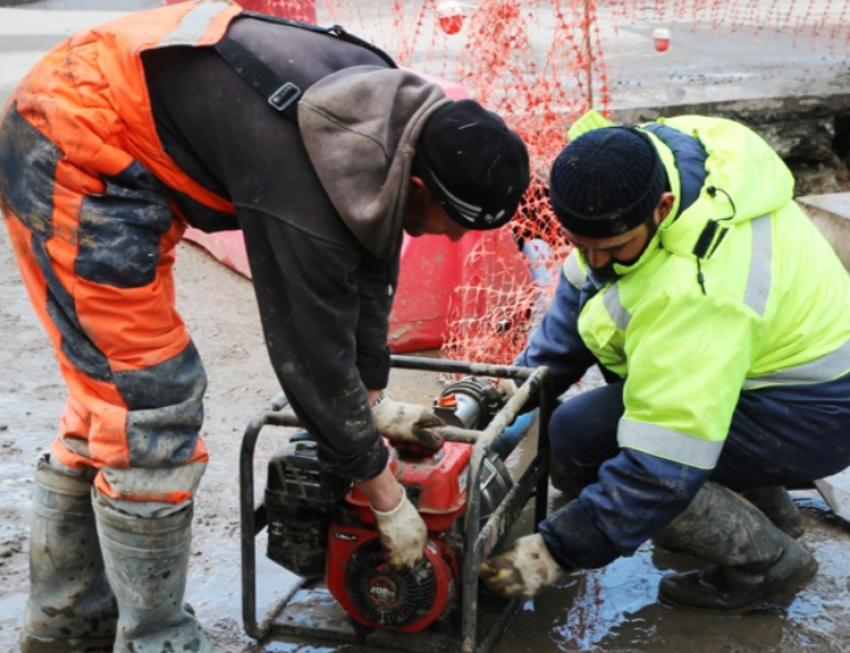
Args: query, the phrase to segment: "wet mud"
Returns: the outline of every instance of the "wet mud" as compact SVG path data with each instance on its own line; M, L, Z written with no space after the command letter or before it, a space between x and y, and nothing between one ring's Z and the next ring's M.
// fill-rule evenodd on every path
M816 580L791 603L743 617L720 617L676 610L660 605L656 598L658 581L667 572L695 568L695 560L654 551L648 543L634 557L620 559L605 569L575 573L524 606L495 645L495 653L545 653L589 651L665 653L841 651L850 649L850 530L833 518L816 492L796 492L795 497L804 510L806 531L802 541L813 550L821 566ZM178 305L199 350L209 377L204 435L212 456L197 499L187 598L215 640L232 651L273 651L283 653L345 653L378 649L312 639L285 639L257 644L243 631L240 556L239 453L243 432L248 423L279 390L265 354L251 283L218 264L192 245L180 245L176 265ZM0 350L0 651L18 651L17 640L27 592L28 525L34 462L51 444L65 401L64 387L48 341L36 319L17 276L5 230L0 230L0 325L4 343ZM264 557L264 535L257 537L258 612L278 602L296 581L294 576ZM429 403L445 387L435 373L394 370L389 393L397 400ZM280 433L261 433L255 457L256 500L264 489L267 460L282 442ZM513 470L521 469L534 443L526 441L509 462ZM516 536L531 531L531 518L527 513L513 532ZM549 503L553 510L565 499L554 489Z
M494 650L500 653L525 651L686 652L706 652L710 651L749 652L846 651L850 642L847 616L850 530L830 517L826 504L813 492L794 492L795 499L802 508L806 532L801 541L812 550L821 567L814 582L786 606L770 606L761 611L741 617L716 616L670 608L657 602L657 587L662 575L699 568L700 562L687 557L656 550L648 542L631 558L622 558L605 568L574 574L526 605Z

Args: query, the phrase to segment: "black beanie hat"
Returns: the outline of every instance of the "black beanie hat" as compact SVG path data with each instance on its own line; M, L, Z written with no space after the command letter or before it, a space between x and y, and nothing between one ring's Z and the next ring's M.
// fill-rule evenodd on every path
M513 216L530 182L529 159L526 147L521 138L507 126L499 116L485 109L474 100L459 100L441 107L429 117L419 138L412 172L421 178L452 219L468 229L477 230L494 229L507 223Z
M653 143L647 135L632 127L609 127L592 130L575 139L563 149L552 166L549 193L554 213L564 227L575 234L590 238L607 238L619 235L636 227L649 219L667 185L666 171Z

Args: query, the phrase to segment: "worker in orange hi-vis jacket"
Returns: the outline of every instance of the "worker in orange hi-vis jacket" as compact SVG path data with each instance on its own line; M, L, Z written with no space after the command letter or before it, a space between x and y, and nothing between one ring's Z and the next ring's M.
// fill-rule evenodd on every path
M206 231L243 230L270 359L294 411L319 443L322 462L368 495L391 564L414 565L428 537L424 523L387 467L388 453L380 435L434 446L439 421L428 409L390 401L383 393L389 376L388 319L396 286L401 237L440 233L456 241L469 229L494 229L510 221L529 182L528 157L523 141L497 116L471 100L452 102L437 85L397 66L385 53L338 28L325 29L249 13L227 1L183 2L134 15L70 37L39 62L12 94L0 126L0 193L3 215L26 288L53 344L70 395L57 438L37 467L30 558L31 587L22 630L23 652L58 653L107 645L120 653L170 650L217 651L193 616L183 608L194 494L209 459L200 432L206 380L201 360L174 306L172 271L176 245L188 224Z

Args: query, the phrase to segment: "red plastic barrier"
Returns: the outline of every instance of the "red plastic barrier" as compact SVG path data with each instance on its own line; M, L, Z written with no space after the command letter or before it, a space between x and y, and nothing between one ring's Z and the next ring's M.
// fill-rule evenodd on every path
M496 232L469 232L461 241L454 243L443 237L404 238L399 285L391 316L388 342L393 352L400 353L440 348L444 344L450 303L458 287L484 284L485 287L498 286L507 278L520 280L524 283L531 278L527 262L522 256L509 229L504 227ZM470 301L468 296L457 296L456 301L468 302L455 308L455 317L471 317L481 315L481 308L475 300ZM485 236L491 257L479 260L485 264L473 267L466 264L469 254Z
M315 24L317 19L315 0L237 0L244 9L287 18L303 22Z

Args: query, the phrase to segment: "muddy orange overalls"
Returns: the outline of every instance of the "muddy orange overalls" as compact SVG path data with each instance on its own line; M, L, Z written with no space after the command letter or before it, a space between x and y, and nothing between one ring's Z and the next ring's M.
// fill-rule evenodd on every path
M206 379L202 363L175 306L172 272L174 248L186 228L174 198L204 207L216 220L228 220L235 213L231 204L187 177L165 153L156 132L140 55L147 49L173 45L202 46L217 43L241 8L227 1L182 3L122 19L70 37L46 56L21 83L11 96L0 132L0 194L3 215L28 294L52 341L70 396L50 455L71 468L97 467L95 484L99 492L118 500L180 502L190 499L209 457L200 434Z

